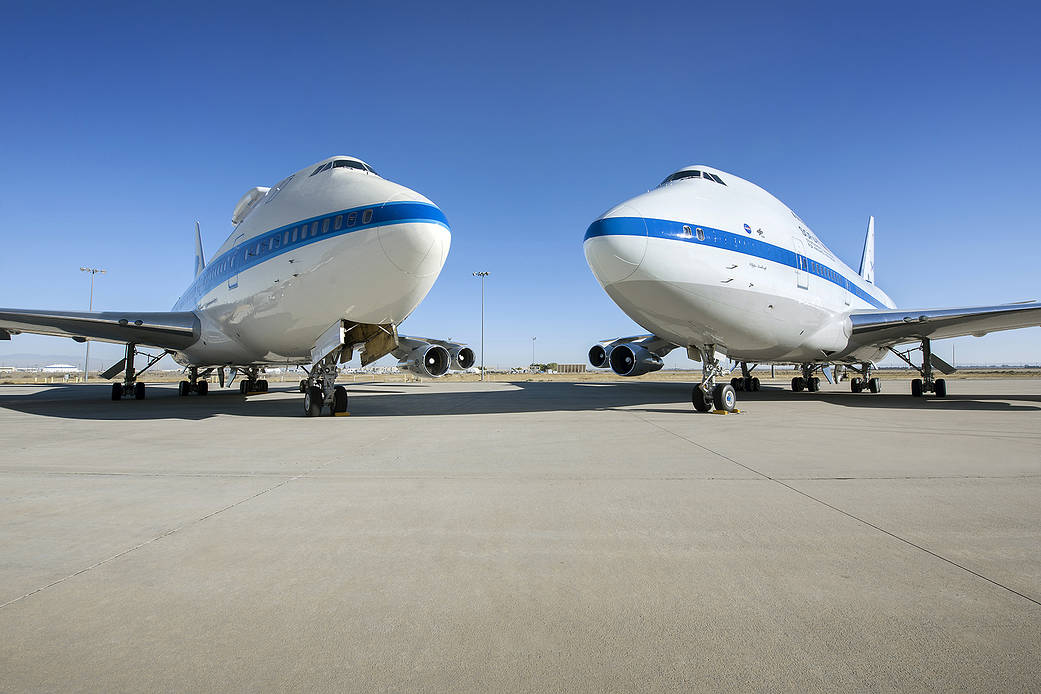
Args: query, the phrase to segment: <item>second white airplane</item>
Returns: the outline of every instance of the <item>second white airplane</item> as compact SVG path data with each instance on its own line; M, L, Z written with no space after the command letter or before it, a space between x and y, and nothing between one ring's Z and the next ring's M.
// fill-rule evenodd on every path
M584 246L587 263L607 294L633 320L654 334L601 341L589 350L591 366L609 367L621 376L636 376L663 368L662 357L677 347L685 348L690 359L702 362L702 379L692 390L694 409L734 411L737 390L758 390L760 380L751 374L757 363L797 363L803 374L792 379L792 391L819 389L818 371L828 376L828 364L860 372L849 381L853 392L880 392L882 382L871 374L873 363L892 351L921 374L910 385L914 397L929 392L946 397L946 380L934 377L934 369L949 374L955 369L931 352L931 340L1041 325L1041 303L1034 301L1003 305L937 309L901 309L875 284L874 221L870 219L859 272L839 260L794 212L761 187L723 171L701 165L687 167L668 176L658 187L610 209L586 230ZM720 361L721 354L740 363L742 376L724 384L716 381L727 373ZM898 352L897 346L915 343L920 347ZM920 359L911 360L914 349L920 349Z

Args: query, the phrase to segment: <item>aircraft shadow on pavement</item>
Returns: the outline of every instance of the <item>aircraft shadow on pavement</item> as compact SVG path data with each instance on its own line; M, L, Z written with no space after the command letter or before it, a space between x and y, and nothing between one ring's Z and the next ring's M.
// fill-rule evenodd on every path
M384 417L613 410L637 407L646 412L694 414L690 400L691 384L679 382L605 382L512 382L509 387L490 390L433 390L430 384L346 384L350 397L349 409L353 417ZM110 401L109 386L44 386L34 394L10 394L11 386L0 386L0 408L42 416L75 419L131 421L168 419L201 420L216 416L275 417L302 416L302 398L294 385L274 383L270 393L244 397L232 389L213 389L207 397L179 397L173 386L150 386L146 400ZM832 391L793 393L783 388L769 386L758 392L739 393L738 407L759 402L799 402L808 400L845 407L920 410L1004 411L1041 411L1041 395L952 394L942 400L930 397L916 398L903 393L858 394Z

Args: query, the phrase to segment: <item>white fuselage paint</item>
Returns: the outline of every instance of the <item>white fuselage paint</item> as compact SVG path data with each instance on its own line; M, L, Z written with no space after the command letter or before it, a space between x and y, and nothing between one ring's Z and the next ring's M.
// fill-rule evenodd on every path
M847 316L850 310L893 307L892 299L837 258L789 208L757 185L710 167L687 167L720 175L726 186L705 178L690 178L670 182L612 208L592 225L583 244L587 262L605 291L634 321L657 336L683 346L713 345L733 359L762 362L808 362L839 358L844 361L869 361L880 356L876 348L845 354L851 329ZM706 236L704 243L698 239L699 227Z
M304 221L355 209L359 228L364 209L376 210L388 204L413 202L428 206L443 220L441 213L425 196L368 172L350 168L336 168L311 176L320 163L345 158L337 156L303 169L267 193L229 236L207 265L207 270L218 272L207 281L205 270L175 305L174 310L191 310L201 319L202 335L196 343L173 356L179 363L200 366L309 363L315 340L339 319L372 324L399 324L421 303L440 273L449 251L450 233L447 223L421 219L405 219L367 228L321 231L304 241L300 238L276 249L268 246L266 258L250 256L250 243L284 227L289 239Z

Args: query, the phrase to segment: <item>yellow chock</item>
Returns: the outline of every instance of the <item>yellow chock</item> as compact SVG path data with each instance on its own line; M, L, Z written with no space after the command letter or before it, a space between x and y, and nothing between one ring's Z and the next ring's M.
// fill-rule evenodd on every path
M735 409L731 412L721 409L712 410L712 414L722 415L733 414L740 414L742 410Z
M340 417L343 416L350 416L350 412L336 412L338 413L334 413L334 416Z

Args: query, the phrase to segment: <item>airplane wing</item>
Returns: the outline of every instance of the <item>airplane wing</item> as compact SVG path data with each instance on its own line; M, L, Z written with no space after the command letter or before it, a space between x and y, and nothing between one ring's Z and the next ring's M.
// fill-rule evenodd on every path
M885 347L921 340L922 338L939 339L971 335L980 336L991 332L1037 326L1041 326L1041 302L1029 301L1002 305L936 309L919 309L854 311L849 315L852 323L851 347L874 345Z
M610 345L612 347L624 344L634 344L644 348L660 357L664 356L680 345L678 345L652 334L634 336L603 340L598 343L601 347L606 347Z
M193 312L75 312L44 310L29 310L0 308L0 339L10 339L11 335L24 332L38 334L67 337L83 343L86 339L118 343L133 343L165 349L175 350L184 349L198 340L201 332L200 320Z

